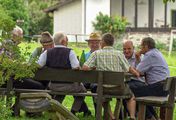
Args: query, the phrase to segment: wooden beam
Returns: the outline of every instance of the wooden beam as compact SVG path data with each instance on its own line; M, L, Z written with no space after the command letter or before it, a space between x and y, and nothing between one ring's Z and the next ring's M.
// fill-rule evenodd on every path
M137 28L138 24L138 0L135 0L135 24L134 22L135 28Z
M153 27L154 13L154 0L149 0L148 7L148 21L149 33Z
M123 17L124 16L125 8L125 0L121 0L122 2L122 11L121 16Z
M164 26L166 29L167 25L167 3L165 3L164 6L165 6L164 11L165 15L164 13Z

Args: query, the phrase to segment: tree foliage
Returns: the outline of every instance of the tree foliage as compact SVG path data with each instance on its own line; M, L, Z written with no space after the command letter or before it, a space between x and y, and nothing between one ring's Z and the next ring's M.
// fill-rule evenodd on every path
M45 14L43 10L52 5L56 3L57 2L59 1L57 0L41 0L43 1L37 0L29 0L29 16L30 20L29 25L30 23L29 31L30 35L39 34L44 31L49 31L51 34L53 31L53 16L50 14Z
M15 22L14 22L12 17L8 15L8 13L1 5L0 7L0 29L2 33L1 34L3 35L0 36L1 40L2 40L1 36L5 37L5 38L9 37L7 33L8 33L12 30L15 25Z
M117 37L120 34L124 32L126 28L127 22L125 18L122 18L118 16L111 17L107 15L105 15L100 12L96 17L95 21L91 22L93 23L93 27L94 27L96 31L100 31L103 35L103 33L107 33L107 32L111 33Z
M0 5L6 10L8 14L12 19L15 23L17 20L24 20L24 23L19 25L21 27L22 27L26 34L28 34L28 28L29 24L27 23L29 23L28 12L27 5L25 1L26 0L0 0Z
M163 0L164 3L171 2L175 2L175 0Z

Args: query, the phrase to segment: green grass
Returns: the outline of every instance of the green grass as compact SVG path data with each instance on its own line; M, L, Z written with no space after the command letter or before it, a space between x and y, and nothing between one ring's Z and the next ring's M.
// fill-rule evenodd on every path
M175 63L176 57L176 53L175 55L173 51L173 54L170 56L168 56L167 52L161 52L163 53L165 58L167 62L170 67L169 67L171 75L172 76L176 76L176 61ZM76 56L80 56L82 52L82 50L85 50L87 53L89 50L89 49L86 43L78 43L77 45L74 43L69 43L68 47L72 48L75 52L78 55ZM86 99L85 99L87 104L93 115L92 117L86 117L88 118L83 117L83 113L80 113L76 115L81 119L79 120L95 120L95 117L93 117L95 113L94 112L93 102L91 97L86 97ZM46 112L45 112L41 118L29 118L25 117L24 112L23 110L20 118L14 118L13 116L11 120L48 120L48 119L50 115ZM39 43L32 42L34 43L24 43L20 44L20 47L23 48L27 46L30 46L29 52L32 52L37 46L41 46L40 45ZM71 106L73 102L73 97L71 96L67 96L63 103L64 107L65 105L70 111ZM112 103L111 101L111 106L113 106L112 109L114 109L115 104L115 100L113 99ZM174 119L176 119L176 110L175 108L174 115Z

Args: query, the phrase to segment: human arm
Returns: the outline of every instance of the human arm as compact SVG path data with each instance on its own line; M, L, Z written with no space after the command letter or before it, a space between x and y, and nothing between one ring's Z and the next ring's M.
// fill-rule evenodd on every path
M94 51L94 54L93 52L84 64L82 68L82 70L90 70L95 69L96 63L96 54Z
M73 50L71 50L69 56L69 58L72 69L79 69L80 67L79 62L75 53Z
M40 56L37 62L38 63L40 67L42 67L46 65L47 54L47 50L43 52Z

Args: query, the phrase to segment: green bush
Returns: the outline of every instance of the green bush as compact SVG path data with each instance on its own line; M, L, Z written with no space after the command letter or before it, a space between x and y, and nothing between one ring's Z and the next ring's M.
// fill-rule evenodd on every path
M156 48L160 50L168 50L168 46L166 46L166 44L158 41L157 43L156 41Z
M116 16L112 17L111 17L107 15L105 15L100 12L99 13L96 17L95 21L92 22L93 26L95 30L101 32L102 34L105 33L111 33L116 37L120 36L118 35L124 33L125 31L126 25L128 24L126 19L123 17Z
M171 50L176 51L176 38L174 38L173 41L173 49Z

